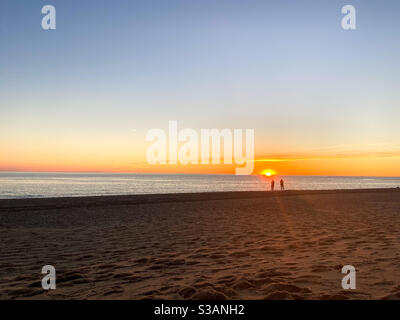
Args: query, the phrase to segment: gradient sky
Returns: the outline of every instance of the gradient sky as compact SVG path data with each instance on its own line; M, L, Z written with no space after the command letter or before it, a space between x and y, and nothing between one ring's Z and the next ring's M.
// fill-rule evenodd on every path
M255 128L256 170L271 168L282 174L367 175L400 176L400 40L400 2L385 0L340 1L332 0L277 0L271 1L237 0L77 1L45 0L2 0L0 4L0 170L57 171L204 172L230 172L231 167L199 166L152 167L145 163L145 132L151 128L167 128L169 120L177 120L180 128ZM348 3L357 8L357 31L346 31L341 28L341 7ZM57 12L57 30L45 31L41 28L41 7L47 4L55 5Z

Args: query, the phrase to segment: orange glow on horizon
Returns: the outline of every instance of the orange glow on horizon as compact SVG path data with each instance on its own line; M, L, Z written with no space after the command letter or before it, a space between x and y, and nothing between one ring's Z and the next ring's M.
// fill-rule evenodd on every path
M0 171L63 172L103 172L124 173L209 174L235 174L235 169L244 165L224 164L221 158L221 164L195 164L183 165L179 164L151 165L147 163L142 153L136 149L129 148L128 142L120 141L118 145L110 142L99 145L89 145L84 143L71 146L64 143L39 145L33 143L23 149L21 145L5 145L7 157L0 157ZM270 158L264 157L255 157L253 175L263 175L267 177L267 171L272 176L277 174L282 175L315 175L338 176L400 176L400 154L395 153L355 155L311 154L303 153Z
M93 159L87 159L85 162L78 158L68 161L60 161L60 159L49 159L46 161L35 161L29 162L23 159L14 162L0 161L0 171L18 171L41 172L96 172L127 173L194 174L235 174L235 170L238 166L233 164L205 165L150 165L144 162L130 162L125 159L117 162L112 162L107 159L100 161ZM400 158L371 158L367 159L347 159L325 160L318 161L312 160L281 162L276 162L267 169L265 169L265 162L255 162L253 175L263 175L267 177L266 173L269 172L271 176L276 175L279 171L279 175L315 175L338 176L386 176L390 177L400 176Z

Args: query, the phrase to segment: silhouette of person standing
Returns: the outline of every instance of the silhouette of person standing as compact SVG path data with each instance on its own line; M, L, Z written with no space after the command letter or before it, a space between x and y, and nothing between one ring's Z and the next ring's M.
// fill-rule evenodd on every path
M281 178L280 183L281 191L284 191L284 180L282 179Z
M271 180L271 191L274 191L274 184L275 184L274 180Z

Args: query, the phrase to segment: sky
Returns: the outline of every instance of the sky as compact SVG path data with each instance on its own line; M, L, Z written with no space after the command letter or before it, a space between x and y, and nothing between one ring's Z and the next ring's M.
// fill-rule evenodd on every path
M0 5L0 171L97 171L132 172L232 173L233 167L224 165L149 165L145 158L146 147L145 134L151 128L168 128L168 120L177 120L179 128L238 128L255 130L255 174L267 168L283 174L400 176L400 89L400 44L398 37L400 30L400 2L396 0L312 0L263 0L185 0L119 1L1 0ZM349 3L356 8L357 30L343 30L341 26L341 7ZM56 8L56 30L41 29L42 7L48 3Z

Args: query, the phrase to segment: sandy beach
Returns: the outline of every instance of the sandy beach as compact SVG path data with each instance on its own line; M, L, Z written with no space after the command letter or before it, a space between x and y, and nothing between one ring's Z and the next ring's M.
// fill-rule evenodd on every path
M0 299L383 299L400 299L400 189L370 190L258 192L238 192L69 198L0 200ZM55 266L57 273L57 290L44 291L41 287L41 267L48 264ZM356 267L357 290L343 290L341 268L348 264Z

